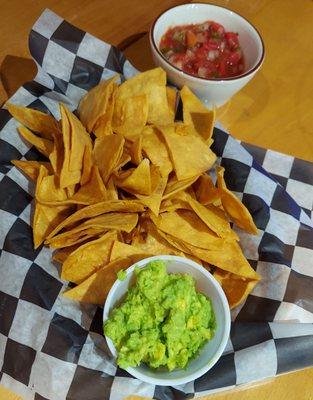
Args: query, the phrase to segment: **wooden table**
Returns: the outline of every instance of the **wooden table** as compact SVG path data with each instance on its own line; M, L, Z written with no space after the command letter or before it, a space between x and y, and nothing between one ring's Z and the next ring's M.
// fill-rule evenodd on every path
M287 153L313 162L313 124L311 120L311 113L313 109L313 44L312 37L313 3L309 0L298 2L291 0L211 0L210 2L228 7L248 18L259 30L264 38L266 50L266 58L263 68L252 81L225 106L218 110L218 117L225 127L238 138L257 145ZM124 48L126 55L136 67L142 70L153 67L146 33L153 18L163 10L173 5L185 2L174 0L105 0L0 0L1 18L0 32L1 36L0 59L0 103L4 102L22 84L33 77L36 71L35 65L30 59L27 43L29 30L42 11L47 7L58 13L70 22L106 41ZM226 400L249 399L266 400L286 399L313 400L313 368L282 376L260 384L237 389L233 391L208 397L212 399Z

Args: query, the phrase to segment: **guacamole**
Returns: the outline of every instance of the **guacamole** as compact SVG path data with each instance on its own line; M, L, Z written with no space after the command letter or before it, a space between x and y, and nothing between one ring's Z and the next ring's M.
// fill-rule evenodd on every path
M159 260L151 262L143 268L135 270L137 280L135 285L130 288L124 302L112 312L110 318L104 323L104 332L113 342L118 351L118 365L123 368L131 366L136 366L143 362L152 368L167 367L170 371L177 368L184 368L190 359L196 356L203 345L213 337L215 328L215 316L209 299L202 294L196 292L194 279L186 274L168 274L164 262Z

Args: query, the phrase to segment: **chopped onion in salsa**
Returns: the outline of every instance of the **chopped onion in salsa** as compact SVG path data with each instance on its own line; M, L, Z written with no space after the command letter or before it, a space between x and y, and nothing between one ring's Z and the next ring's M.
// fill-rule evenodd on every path
M244 56L238 40L238 34L233 32L226 32L222 25L213 21L207 21L203 23L177 26L168 29L166 33L162 36L159 47L161 52L170 63L183 71L198 77L210 79L215 78L223 78L232 77L244 73Z

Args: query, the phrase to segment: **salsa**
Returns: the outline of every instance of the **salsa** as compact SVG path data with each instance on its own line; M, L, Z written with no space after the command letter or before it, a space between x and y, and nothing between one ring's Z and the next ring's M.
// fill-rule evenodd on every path
M215 317L210 300L203 294L196 291L194 279L190 275L184 274L168 274L163 261L158 260L149 263L145 268L135 270L137 280L134 286L130 288L124 301L119 307L115 308L104 325L104 332L113 342L118 351L118 357L117 362L120 367L125 368L139 365L142 361L152 368L165 367L170 370L186 367L189 360L197 355L201 347L214 336L215 328Z
M219 23L212 21L207 21L199 24L184 25L172 27L168 29L161 39L159 48L164 57L173 65L183 71L195 76L208 79L233 77L244 72L244 58L238 37L238 33L230 32L226 32L224 27Z

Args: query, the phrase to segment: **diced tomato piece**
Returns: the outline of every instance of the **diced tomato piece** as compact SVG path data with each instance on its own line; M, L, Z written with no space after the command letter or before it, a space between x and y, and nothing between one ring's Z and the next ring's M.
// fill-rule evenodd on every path
M233 52L232 52L228 58L228 62L233 65L237 64L240 60L241 58L241 54L239 52L235 51Z
M197 42L197 36L192 32L194 31L188 30L186 33L186 42L188 47L190 48L194 47Z
M221 32L221 29L223 33L224 31L224 27L220 24L216 22L214 22L212 21L210 25L211 30L214 31L219 32L217 31Z
M225 36L227 43L230 47L231 48L237 48L239 45L238 35L236 33L232 32L227 32L226 31Z

